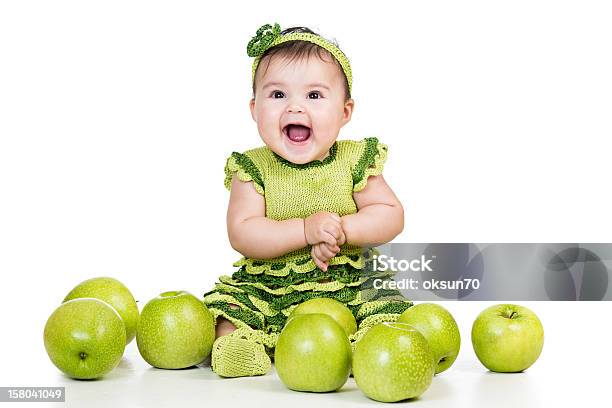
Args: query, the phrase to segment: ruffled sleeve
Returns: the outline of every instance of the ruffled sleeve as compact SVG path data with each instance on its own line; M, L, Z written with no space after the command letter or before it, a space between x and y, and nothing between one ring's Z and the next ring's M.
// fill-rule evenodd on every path
M366 138L359 142L358 142L362 147L358 160L354 166L352 175L353 181L353 192L359 192L365 187L370 176L374 176L382 174L383 169L387 156L388 146L379 142L377 138L373 137L371 138Z
M233 152L227 160L225 167L225 176L224 185L230 191L233 174L237 174L238 179L245 182L252 181L255 188L259 194L264 195L265 188L262 173L251 158L247 154L248 152L244 154L236 152Z

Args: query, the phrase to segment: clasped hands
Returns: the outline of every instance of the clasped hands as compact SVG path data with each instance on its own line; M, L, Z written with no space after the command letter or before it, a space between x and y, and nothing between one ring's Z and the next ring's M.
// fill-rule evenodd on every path
M342 226L341 217L337 214L323 211L314 214L304 219L304 233L307 244L311 245L311 256L316 265L323 271L327 271L328 265L328 261L335 256L340 250L340 246L346 242L346 238Z

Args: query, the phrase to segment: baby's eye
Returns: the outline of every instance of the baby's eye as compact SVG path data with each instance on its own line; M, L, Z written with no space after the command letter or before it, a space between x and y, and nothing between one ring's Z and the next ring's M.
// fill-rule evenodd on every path
M285 96L283 92L277 90L272 92L272 97L276 99L283 98Z
M308 96L309 99L318 99L322 97L319 91L313 91L309 93Z

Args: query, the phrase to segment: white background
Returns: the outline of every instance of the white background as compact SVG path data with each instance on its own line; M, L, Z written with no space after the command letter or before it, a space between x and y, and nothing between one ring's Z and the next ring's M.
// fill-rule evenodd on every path
M277 21L284 27L303 24L337 41L352 61L356 107L352 122L343 129L340 138L358 139L375 135L391 148L384 175L404 205L407 225L395 242L611 242L609 138L612 134L612 7L605 1L423 2L256 2L244 3L88 1L4 1L0 3L0 259L2 316L0 385L52 385L68 383L48 360L41 341L45 320L72 287L87 277L111 275L128 285L141 305L164 290L186 289L200 297L221 274L230 274L239 255L231 249L226 235L225 216L228 194L223 186L223 166L229 153L262 145L248 111L251 59L246 56L246 44L260 24ZM446 376L447 389L435 393L434 403L492 403L480 399L487 381L519 381L498 389L540 397L519 401L524 406L560 401L600 402L608 356L610 303L535 303L548 331L543 358L519 380L474 380L466 373L486 373L476 362L467 337L455 372ZM470 323L484 304L456 303L449 305L468 336ZM148 372L132 342L117 374L132 366L136 379ZM335 401L329 394L318 400L302 394L283 394L282 387L271 385L261 401L280 393L294 402ZM155 401L172 403L186 397L179 382ZM130 384L129 375L114 374L115 380L73 384L88 393L89 384ZM242 391L254 384L276 384L273 376L236 382ZM237 390L222 382L228 393L211 393L225 405ZM138 400L121 400L133 406ZM207 370L206 379L217 379Z

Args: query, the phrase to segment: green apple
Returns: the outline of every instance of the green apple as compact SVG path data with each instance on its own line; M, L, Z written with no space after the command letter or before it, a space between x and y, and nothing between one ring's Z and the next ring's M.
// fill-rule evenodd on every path
M344 330L348 336L355 333L357 329L357 325L356 320L351 311L342 303L334 299L328 298L314 298L302 303L295 308L289 316L287 322L294 317L301 314L321 313L326 314L333 318Z
M357 343L354 352L352 370L355 381L364 394L374 400L385 402L394 402L416 397L425 392L430 385L435 371L435 364L432 352L426 339L417 329L405 323L387 322L372 326Z
M325 314L305 314L295 316L284 327L278 339L275 350L274 359L277 372L281 380L288 388L296 391L325 392L335 391L343 386L348 379L351 363L351 345L345 332L331 317Z
M104 301L113 307L120 315L125 325L126 335L126 344L132 341L135 336L139 313L138 307L134 298L128 288L116 279L108 277L98 277L83 281L71 290L65 298L63 302L78 298L96 298Z
M472 327L471 337L474 350L481 363L491 371L500 372L520 372L531 366L538 358L543 347L544 333L542 325L536 314L526 307L510 304L499 304L486 309L479 314Z
M125 329L123 321L115 309L108 304L98 299L90 298L80 298L63 303L53 312L47 321L44 330L44 342L45 348L53 364L68 376L77 379L93 379L101 377L117 366L123 354L125 347Z
M151 365L158 368L173 369L185 368L198 364L210 355L215 337L215 323L212 315L203 302L188 292L184 291L169 291L161 294L147 303L142 310L138 324L136 337L138 349L142 357Z
M428 342L436 363L436 374L443 372L451 366L455 361L460 349L460 334L459 329L455 320L448 310L439 305L431 303L423 303L411 307L402 313L397 321L411 325L421 332Z

